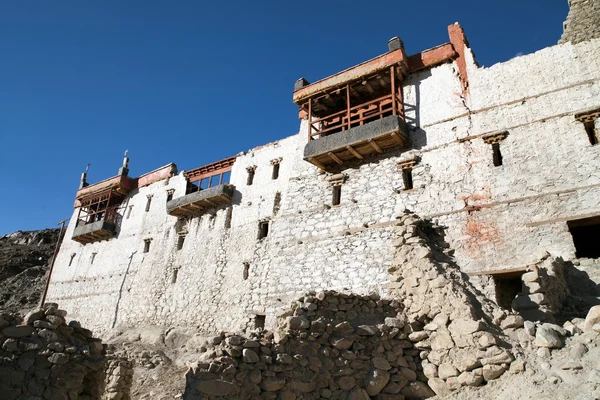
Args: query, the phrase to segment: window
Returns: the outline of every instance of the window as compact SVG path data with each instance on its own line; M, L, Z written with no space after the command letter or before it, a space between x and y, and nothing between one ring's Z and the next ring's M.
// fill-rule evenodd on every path
M243 280L247 280L249 276L249 271L250 265L248 262L244 262L243 265Z
M588 218L569 221L568 220L567 225L573 239L577 258L600 258L600 247L598 244L598 239L600 236L600 216Z
M131 215L133 207L133 205L130 205L128 209L127 216L126 218L129 219Z
M584 127L591 145L595 145L599 143L599 134L594 121L589 121L584 123Z
M68 266L71 266L76 255L76 253L72 253L70 256L70 258Z
M413 189L413 184L412 169L403 169L402 172L403 178L404 190L409 190Z
M182 249L184 244L186 235L179 235L178 238L177 245L177 249L178 251Z
M172 272L172 277L171 282L172 284L176 283L178 276L178 272L179 268L174 268Z
M491 145L492 151L492 156L493 164L496 168L503 165L503 157L500 148L500 143L507 137L508 133L507 131L497 131L495 132L489 133L482 136L484 143Z
M269 221L262 221L260 222L259 223L259 233L258 238L259 240L264 238L268 236L269 230Z
M225 229L229 229L231 228L232 212L233 211L231 206L227 208L227 209L225 221Z
M494 166L501 166L502 164L502 155L500 149L500 143L494 143L492 144L493 158L493 162Z
M92 254L90 260L90 264L93 264L97 253L95 252L93 253Z
M279 171L280 165L279 163L273 165L272 175L272 179L274 180L278 179L279 175Z
M414 157L404 159L398 163L398 167L402 170L403 186L403 191L411 190L414 188L413 175L412 173L413 169L419 161L417 157L413 156Z
M334 205L335 206L340 204L341 200L341 185L337 185L332 187L332 205Z
M280 208L281 197L281 193L280 192L276 192L274 198L273 209L273 213L275 216L278 212Z
M255 328L262 329L266 328L265 327L266 317L265 315L255 315L254 322Z
M600 140L600 107L595 107L575 114L575 119L583 124L586 133L589 141L591 145L597 145Z
M174 191L175 190L171 189L167 191L167 197L166 201L168 202L172 200L173 199Z
M148 212L149 212L151 204L152 199L152 195L148 195L147 197L147 201L145 211Z
M145 239L144 242L144 253L148 253L150 249L151 239Z
M249 186L253 184L256 168L257 167L248 167L247 170L248 174L247 179L247 185Z

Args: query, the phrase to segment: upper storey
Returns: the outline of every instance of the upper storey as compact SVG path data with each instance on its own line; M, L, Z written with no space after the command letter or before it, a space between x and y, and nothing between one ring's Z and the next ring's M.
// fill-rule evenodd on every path
M460 78L465 90L467 85L463 54L465 45L464 35L460 26L456 24L449 27L450 42L411 56L406 56L403 43L397 36L388 42L388 52L336 74L311 84L302 78L295 83L293 101L300 107L300 116L308 120L308 142L304 151L304 159L324 170L330 170L338 168L347 162L364 159L372 155L383 153L390 149L407 147L408 141L408 131L405 120L402 83L410 72L429 67L445 62L459 59Z
M305 150L305 159L322 169L326 169L332 164L342 165L346 161L358 158L362 159L372 153L380 153L390 148L405 145L408 139L403 113L403 104L401 84L408 68L402 41L396 37L389 41L387 53L312 84L301 78L295 83L294 101L308 117L308 144Z

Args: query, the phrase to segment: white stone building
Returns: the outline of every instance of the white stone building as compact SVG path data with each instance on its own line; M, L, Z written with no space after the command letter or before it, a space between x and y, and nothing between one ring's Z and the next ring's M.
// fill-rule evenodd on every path
M561 44L485 68L478 66L458 24L449 26L450 42L407 58L400 39L391 40L386 54L311 85L299 79L294 96L302 111L299 134L194 170L178 172L174 163L137 178L127 178L127 164L112 179L79 188L73 216L57 257L50 282L48 300L57 302L88 327L103 331L116 326L154 324L195 328L205 333L264 325L273 326L277 311L307 290L331 289L387 293L395 217L407 209L446 227L446 238L465 274L520 274L542 250L571 261L577 257L600 258L600 121L600 41L595 34L574 44L564 35ZM214 176L212 184L197 179Z

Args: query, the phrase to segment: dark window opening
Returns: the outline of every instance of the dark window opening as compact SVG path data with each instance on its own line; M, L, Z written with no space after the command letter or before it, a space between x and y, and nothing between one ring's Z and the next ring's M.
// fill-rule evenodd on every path
M596 129L594 121L584 122L584 127L591 145L595 145L599 143L599 137L597 129Z
M522 282L521 278L522 272L517 274L495 275L493 277L496 302L500 307L508 310L512 310L512 302L517 295L522 291Z
M262 329L266 328L265 327L266 317L265 315L255 315L254 322L255 328Z
M145 210L147 213L150 209L152 198L152 196L148 196L147 198L147 202Z
M274 198L273 210L273 214L276 215L278 212L280 208L281 197L281 193L280 192L276 192Z
M71 266L76 255L76 253L72 253L70 257L70 258L68 266Z
M278 179L279 175L280 164L278 163L277 163L273 165L272 175L272 179L274 180Z
M600 233L600 216L590 218L568 221L567 224L575 246L577 258L600 258L600 247L599 243Z
M259 234L258 238L259 240L264 238L268 236L269 230L269 221L263 221L259 223Z
M173 269L171 282L172 284L176 283L178 276L178 268L174 268L176 269Z
M232 212L232 206L228 207L225 220L225 229L229 229L231 228Z
M253 184L254 177L255 175L255 171L254 169L250 169L249 171L248 169L247 185L249 186Z
M243 273L243 280L247 280L249 276L249 272L250 264L247 262L246 262L242 265L244 266Z
M150 239L146 239L144 242L144 251L142 252L147 253L148 253L150 249L151 240Z
M128 209L127 216L126 218L129 219L131 215L133 207L133 205L130 205Z
M185 241L185 235L179 235L178 238L177 245L177 249L178 251L182 249Z
M167 192L167 197L166 201L168 202L172 200L173 198L174 192L170 190L170 191Z
M93 252L95 253L92 253L90 261L90 264L93 264L97 253Z
M500 144L498 143L494 143L492 144L493 158L493 163L495 167L503 165L503 160L500 148Z
M408 190L413 189L413 183L412 170L410 169L403 169L402 172L403 176L404 190Z
M332 195L332 205L334 205L335 206L340 204L341 200L341 186L339 185L337 186L333 186Z

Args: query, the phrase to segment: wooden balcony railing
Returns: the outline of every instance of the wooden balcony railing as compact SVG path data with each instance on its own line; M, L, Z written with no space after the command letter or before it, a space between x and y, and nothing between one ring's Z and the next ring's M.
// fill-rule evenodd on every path
M319 137L350 129L354 127L360 126L375 120L381 119L390 115L401 115L402 111L402 101L397 94L395 100L393 94L389 94L360 104L342 111L317 119L309 119L309 123L308 132L310 141Z

